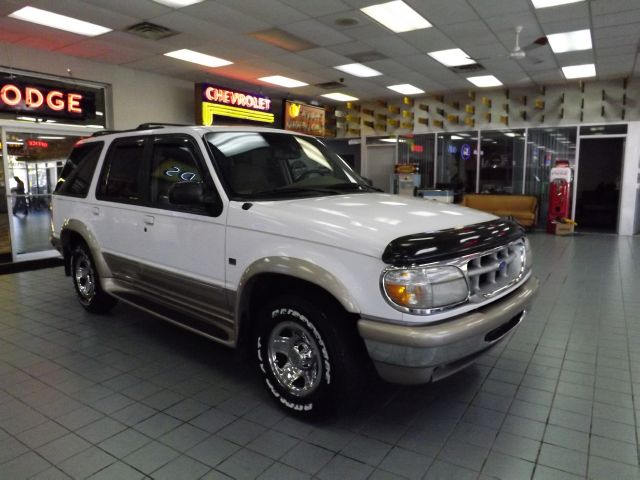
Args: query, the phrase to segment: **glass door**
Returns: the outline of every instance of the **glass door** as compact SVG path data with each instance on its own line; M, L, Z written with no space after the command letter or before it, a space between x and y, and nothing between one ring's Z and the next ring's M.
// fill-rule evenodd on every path
M12 256L9 221L9 211L11 207L8 203L3 155L4 148L0 140L0 263L8 263L12 261Z
M51 196L56 184L59 173L74 144L82 137L76 135L7 131L5 137L7 158L3 162L6 169L4 198L6 202L6 214L2 214L10 224L11 242L14 261L42 258L56 254L49 240L50 233L51 215L50 208Z

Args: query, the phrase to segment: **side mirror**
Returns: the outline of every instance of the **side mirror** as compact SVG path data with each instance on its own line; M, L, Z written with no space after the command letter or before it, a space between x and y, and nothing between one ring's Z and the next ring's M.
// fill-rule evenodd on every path
M223 204L219 196L215 194L210 194L207 190L204 183L200 182L175 182L169 190L169 201L175 205L190 206L203 206L208 213L213 216L219 216L223 209Z
M195 205L204 203L204 199L205 195L204 190L204 185L200 182L175 182L169 190L169 199L172 204L183 205Z

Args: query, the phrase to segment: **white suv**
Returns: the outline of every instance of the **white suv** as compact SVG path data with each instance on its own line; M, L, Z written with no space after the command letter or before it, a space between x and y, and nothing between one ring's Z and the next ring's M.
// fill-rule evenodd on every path
M81 304L91 312L105 312L120 300L230 347L250 345L269 390L285 408L305 414L315 413L356 395L365 369L372 364L383 379L403 383L423 383L440 379L461 369L506 338L522 320L539 284L531 274L531 252L522 230L515 222L470 209L429 201L379 193L317 139L291 132L251 127L194 127L145 124L135 130L97 135L78 143L64 168L53 198L53 243L64 256L66 274L71 276Z

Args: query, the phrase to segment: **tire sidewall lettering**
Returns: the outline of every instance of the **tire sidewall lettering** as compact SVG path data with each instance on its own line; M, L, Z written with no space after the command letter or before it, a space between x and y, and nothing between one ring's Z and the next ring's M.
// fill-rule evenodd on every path
M287 307L274 308L270 313L273 328L277 325L279 317L289 317L300 323L310 331L320 350L323 364L323 374L322 383L327 389L331 382L331 363L328 350L322 336L315 325L305 315L295 308ZM270 393L284 406L292 410L300 412L311 411L314 406L313 401L304 401L304 399L296 399L290 395L286 395L271 380L272 373L263 351L264 346L261 335L258 335L256 344L257 352L258 366L265 376L265 382Z

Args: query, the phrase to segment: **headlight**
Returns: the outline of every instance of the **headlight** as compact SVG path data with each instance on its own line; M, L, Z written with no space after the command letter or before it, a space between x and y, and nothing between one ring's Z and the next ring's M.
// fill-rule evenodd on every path
M385 272L382 279L382 285L387 298L394 306L414 312L442 308L458 304L468 300L469 290L464 274L459 268L452 266L435 267L400 269L392 269Z

